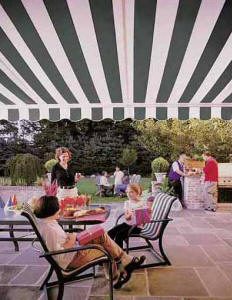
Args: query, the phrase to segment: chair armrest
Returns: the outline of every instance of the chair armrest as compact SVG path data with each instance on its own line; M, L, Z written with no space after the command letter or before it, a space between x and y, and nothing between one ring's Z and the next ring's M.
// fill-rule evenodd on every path
M165 222L173 221L173 219L169 218L165 218L167 219L163 219L151 220L150 223L154 223Z
M80 251L81 250L96 249L102 252L108 259L112 261L113 259L111 255L107 250L103 249L100 245L90 244L89 245L77 247L66 249L54 251L46 252L39 256L42 257L54 256L56 255L68 253Z
M117 225L121 217L122 218L124 215L124 213L123 213L119 215L116 221L115 225Z
M165 219L152 220L147 224L152 223L157 223L164 222L169 223L167 222L174 220L170 218L167 218ZM134 228L138 226L136 225L134 225L129 229L128 234L128 239L131 234Z

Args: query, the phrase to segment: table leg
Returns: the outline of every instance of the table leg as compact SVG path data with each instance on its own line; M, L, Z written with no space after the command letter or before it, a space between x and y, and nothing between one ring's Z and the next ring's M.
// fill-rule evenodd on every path
M9 233L11 238L15 238L13 229L13 225L9 225ZM13 240L14 245L15 247L15 251L19 252L17 251L19 251L19 247L18 242L17 240Z

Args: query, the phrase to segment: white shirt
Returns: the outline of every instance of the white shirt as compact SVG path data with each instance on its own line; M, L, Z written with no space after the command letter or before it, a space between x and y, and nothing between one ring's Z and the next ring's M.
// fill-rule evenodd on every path
M66 242L67 238L67 234L61 227L56 220L50 220L46 218L42 219L38 219L39 229L39 231L46 244L49 251L63 250L64 248L62 245ZM76 253L77 252L73 252L69 253L61 254L58 255L52 256L63 269L66 269L71 262L74 257Z
M101 176L100 183L100 185L106 186L110 186L110 184L106 176Z
M172 168L174 172L179 171L180 171L179 165L177 161L174 161L172 165Z
M134 210L140 208L144 207L146 206L144 200L140 199L139 201L135 201L128 199L130 200L125 201L124 206L124 211L127 212L125 211L130 211L134 212ZM130 225L136 224L135 223L135 216L133 212L133 214L131 220L125 220L126 223ZM140 227L142 226L137 226Z
M124 173L123 172L119 170L120 171L116 171L114 172L115 182L115 187L117 185L122 184L122 179L124 175Z

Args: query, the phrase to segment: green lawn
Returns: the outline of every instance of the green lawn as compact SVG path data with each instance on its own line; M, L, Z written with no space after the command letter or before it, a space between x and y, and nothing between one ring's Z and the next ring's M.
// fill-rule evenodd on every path
M97 189L96 184L94 179L86 178L82 178L78 183L78 189L80 194L88 194L92 196L93 198L93 202L98 203L106 203L119 202L123 202L125 199L117 197L103 197L95 196ZM149 189L151 180L150 178L142 178L141 181L141 185L143 188L143 190Z

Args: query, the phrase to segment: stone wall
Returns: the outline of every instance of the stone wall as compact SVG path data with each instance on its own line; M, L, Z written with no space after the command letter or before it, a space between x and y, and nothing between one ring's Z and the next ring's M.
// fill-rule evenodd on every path
M27 201L32 198L35 197L39 197L39 196L44 194L44 191L42 187L36 186L0 186L0 195L4 202L6 202L12 195L16 195L16 198L20 201L22 202Z
M188 176L184 178L184 202L187 208L192 209L198 209L203 208L203 193L202 184L200 180L200 175L195 175L191 176Z

